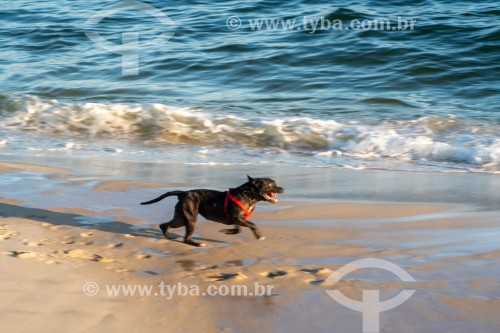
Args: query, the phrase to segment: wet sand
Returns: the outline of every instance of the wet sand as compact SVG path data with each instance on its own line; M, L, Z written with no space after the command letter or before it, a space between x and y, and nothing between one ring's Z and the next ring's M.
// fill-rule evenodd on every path
M361 300L365 289L379 289L382 301L394 297L401 289L415 289L415 293L408 301L396 308L382 313L380 317L381 332L495 332L500 329L500 262L498 210L482 208L477 204L423 202L420 195L417 202L382 202L329 198L330 188L322 186L298 170L294 172L270 169L270 175L287 189L279 205L260 204L252 220L259 225L267 239L258 242L248 229L237 235L226 235L219 232L224 226L201 219L195 236L207 244L207 248L194 248L181 243L182 229L172 230L180 238L173 240L164 239L155 225L171 217L175 200L171 199L152 206L138 206L139 202L154 197L168 189L205 187L225 190L219 184L229 187L245 180L240 168L197 168L164 170L130 167L124 175L110 170L111 166L98 169L86 168L87 172L63 164L33 165L8 162L0 162L1 181L0 216L0 280L2 332L99 332L111 330L159 332L362 332L362 314L337 304L325 290L338 290L351 299ZM157 288L161 284L195 286L204 292L211 286L242 285L253 291L256 284L272 287L270 296L167 296ZM397 264L413 276L416 282L403 282L392 274L376 269L361 269L334 283L327 278L344 265L362 258L379 258ZM151 295L108 295L110 285L152 285ZM99 289L95 296L85 295L96 291L88 282L96 283ZM422 177L408 173L407 177Z

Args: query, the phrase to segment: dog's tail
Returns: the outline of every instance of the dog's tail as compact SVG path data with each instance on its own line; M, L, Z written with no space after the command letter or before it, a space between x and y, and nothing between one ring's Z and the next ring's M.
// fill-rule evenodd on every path
M178 196L186 192L184 191L171 191L164 194L159 197L152 200L146 202L142 202L141 205L145 205L154 203L158 202L167 197L172 196Z

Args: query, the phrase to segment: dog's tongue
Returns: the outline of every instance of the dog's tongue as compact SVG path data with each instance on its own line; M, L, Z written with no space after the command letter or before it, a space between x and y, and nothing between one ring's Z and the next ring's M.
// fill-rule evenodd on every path
M271 200L275 203L278 202L277 194L273 192L271 192L269 196L270 196Z

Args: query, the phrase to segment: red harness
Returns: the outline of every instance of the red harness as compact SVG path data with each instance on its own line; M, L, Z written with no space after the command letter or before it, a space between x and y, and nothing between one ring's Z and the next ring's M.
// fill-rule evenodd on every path
M230 193L231 189L228 189L225 200L224 205L224 209L228 217L231 217L228 211L228 207L229 201L230 200L245 212L245 217L244 219L246 220L253 215L255 207L255 205L250 207L250 209L237 199Z

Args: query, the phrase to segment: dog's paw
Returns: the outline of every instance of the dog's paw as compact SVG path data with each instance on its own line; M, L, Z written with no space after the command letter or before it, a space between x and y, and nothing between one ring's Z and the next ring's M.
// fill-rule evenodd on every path
M257 240L265 240L265 236L261 236L257 238L259 239Z
M232 235L240 233L240 229L223 229L218 232L220 232L228 235Z
M204 243L199 243L192 240L185 240L185 243L192 246L199 247L206 247L206 244Z

